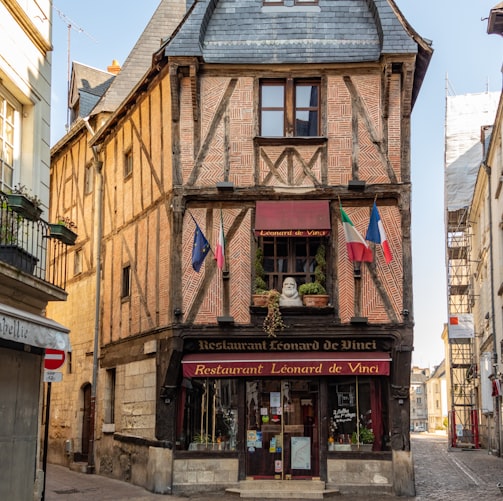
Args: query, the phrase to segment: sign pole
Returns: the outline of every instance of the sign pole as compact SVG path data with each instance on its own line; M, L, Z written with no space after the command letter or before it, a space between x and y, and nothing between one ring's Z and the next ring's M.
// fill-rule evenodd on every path
M45 501L46 478L47 474L47 461L48 443L49 427L50 409L51 391L51 387L52 383L48 381L47 386L46 406L45 419L44 440L43 453L42 468L44 477L43 478L43 488L41 497L41 501Z

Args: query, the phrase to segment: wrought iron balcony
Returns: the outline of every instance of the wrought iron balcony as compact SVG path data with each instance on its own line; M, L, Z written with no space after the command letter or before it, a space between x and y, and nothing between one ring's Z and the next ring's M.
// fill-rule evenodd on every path
M7 194L0 191L0 261L24 273L31 275L63 290L66 286L67 274L67 257L68 243L58 234L51 232L51 225L39 217L39 213L22 206L12 199L12 195Z

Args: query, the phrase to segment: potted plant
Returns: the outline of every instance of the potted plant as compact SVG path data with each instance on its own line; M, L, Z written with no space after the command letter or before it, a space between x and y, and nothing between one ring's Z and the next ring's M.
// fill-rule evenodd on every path
M214 448L214 443L211 436L205 433L200 434L198 433L194 435L193 440L189 446L189 450L205 450L209 448Z
M23 230L23 219L21 215L14 212L12 208L8 206L7 202L3 202L0 213L0 260L13 266L29 274L33 274L38 259L26 251L23 247L19 245L19 232Z
M23 217L32 221L37 221L40 217L42 212L41 205L41 200L36 196L30 194L25 186L20 184L16 184L10 193L5 193L7 200L8 206L17 213Z
M324 284L326 279L325 274L326 263L325 256L326 251L324 244L319 244L316 255L315 254L316 266L314 272L315 276L315 280L312 282L300 285L299 289L299 293L303 298L303 302L305 306L318 307L322 307L327 305L329 300Z
M255 273L254 292L252 298L254 306L258 306L267 307L267 296L269 291L267 289L267 285L264 278L265 274L263 266L263 251L259 246L256 251L254 266L255 264Z
M353 432L351 442L355 447L355 449L364 450L372 450L373 443L375 439L375 435L371 429L364 427L360 427L358 431Z
M267 294L267 313L263 323L263 330L267 333L269 337L276 337L276 332L283 330L286 326L283 321L281 312L279 304L280 294L277 290L271 289Z
M67 245L74 245L77 235L72 229L76 229L76 224L67 217L58 216L58 223L49 223L50 231L50 237L59 240Z

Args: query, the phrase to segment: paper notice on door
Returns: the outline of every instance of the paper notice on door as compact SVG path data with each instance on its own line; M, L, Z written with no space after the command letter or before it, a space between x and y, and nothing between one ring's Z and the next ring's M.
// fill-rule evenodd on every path
M281 407L281 396L280 392L271 392L270 395L270 405L271 409L273 406L274 408Z
M292 469L311 470L311 452L310 437L291 437L291 465Z
M257 434L256 430L247 430L247 447L253 447L256 445L257 439Z

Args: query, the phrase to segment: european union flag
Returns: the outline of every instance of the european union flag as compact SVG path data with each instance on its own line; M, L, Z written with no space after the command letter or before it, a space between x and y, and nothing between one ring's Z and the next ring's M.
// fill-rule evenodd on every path
M210 246L206 238L199 227L196 222L196 227L194 235L194 239L192 253L192 266L195 271L199 272L202 265L206 256L210 250Z

